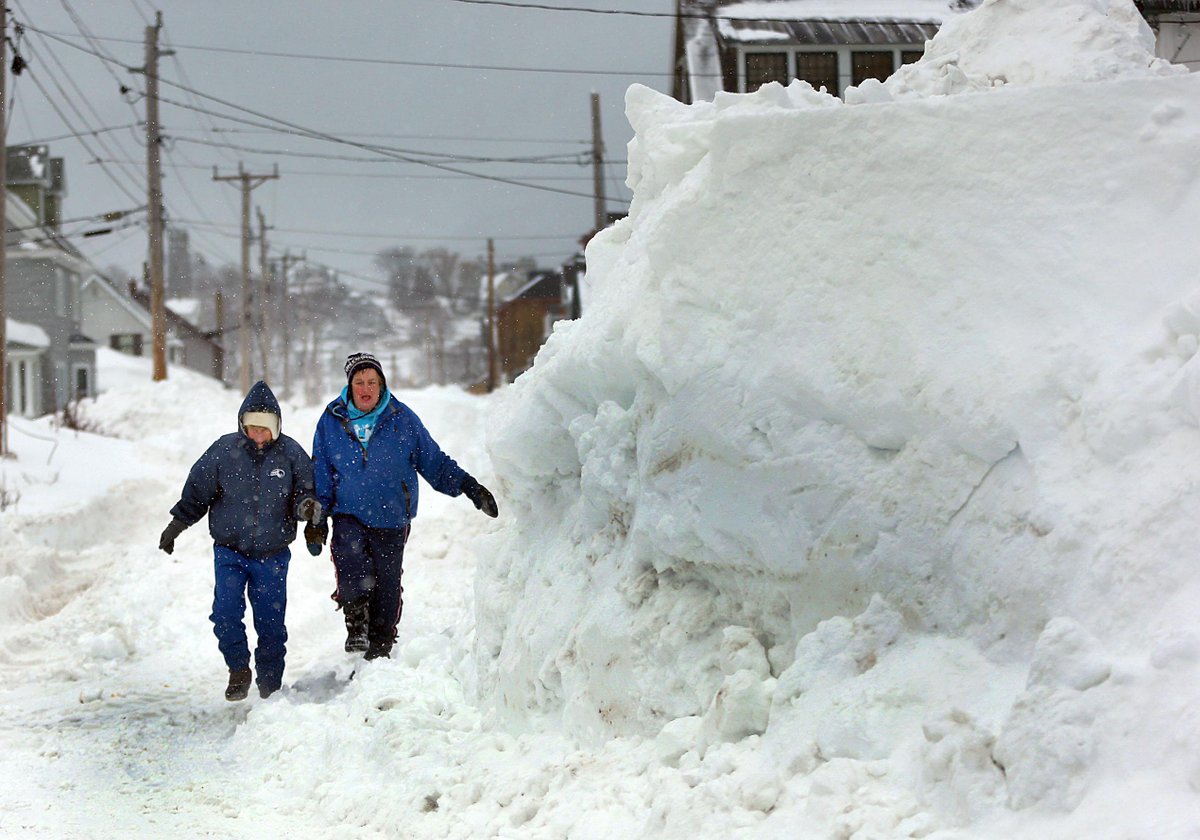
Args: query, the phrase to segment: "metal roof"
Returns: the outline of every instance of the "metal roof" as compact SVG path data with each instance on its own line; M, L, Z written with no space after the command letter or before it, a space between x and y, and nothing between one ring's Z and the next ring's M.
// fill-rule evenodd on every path
M769 20L745 20L717 17L719 35L727 43L743 45L810 45L815 46L923 44L937 33L940 24L935 22L908 20Z

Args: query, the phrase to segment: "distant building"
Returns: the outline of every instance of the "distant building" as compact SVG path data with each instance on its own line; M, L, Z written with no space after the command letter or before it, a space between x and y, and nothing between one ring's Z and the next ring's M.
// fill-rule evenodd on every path
M77 397L95 395L95 343L81 331L79 300L82 278L94 271L82 254L65 240L59 232L66 177L61 159L50 157L46 146L8 147L6 178L9 190L6 203L6 314L14 320L40 328L49 343L41 360L41 376L34 386L40 391L34 404L40 413L56 412Z
M497 296L496 318L497 340L500 372L505 380L512 381L531 366L538 352L548 337L555 322L565 317L566 313L563 303L563 276L555 271L534 271L529 274L524 283Z
M188 298L194 294L189 235L186 229L171 227L167 234L167 259L165 284L166 295L171 298Z
M152 349L153 333L148 292L138 289L132 281L124 290L97 273L93 273L84 282L81 293L81 316L85 331L112 349L134 356L149 356ZM221 345L214 337L203 332L169 305L164 308L167 333L167 357L169 364L186 367L208 376L221 379L224 361Z
M731 0L676 0L676 24L674 32L672 96L685 103L711 100L717 92L749 93L772 81L785 85L798 78L837 97L868 79L885 80L902 66L922 58L925 44L947 20L980 4L976 0ZM1200 70L1200 0L1135 0L1135 4L1156 34L1156 56Z
M912 0L894 4L895 14L879 14L883 3L858 0L758 0L743 3L732 0L676 0L673 96L686 103L711 100L717 92L752 92L771 81L787 85L792 79L801 79L836 96L868 79L886 79L901 65L920 59L926 41L934 36L942 23L965 5L954 0Z
M1200 0L1135 0L1135 4L1156 34L1156 55L1173 63L1185 65L1192 71L1200 70Z

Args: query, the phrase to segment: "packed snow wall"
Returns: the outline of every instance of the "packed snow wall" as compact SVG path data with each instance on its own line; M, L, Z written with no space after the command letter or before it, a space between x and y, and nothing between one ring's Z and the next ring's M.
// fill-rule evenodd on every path
M476 654L480 692L514 721L557 715L577 734L655 733L670 721L701 715L726 738L767 730L777 709L795 701L835 659L848 679L873 667L902 634L935 640L1024 677L1036 650L1073 650L1075 673L1092 674L1084 649L1128 653L1170 648L1200 595L1194 516L1200 509L1200 361L1196 361L1200 275L1200 79L1131 61L1086 84L975 85L959 96L913 97L915 72L958 78L944 57L909 74L907 86L871 86L849 106L798 83L688 107L640 86L629 90L631 213L588 245L590 308L579 322L559 324L534 366L509 389L493 421L488 445L503 489L505 526L479 552Z

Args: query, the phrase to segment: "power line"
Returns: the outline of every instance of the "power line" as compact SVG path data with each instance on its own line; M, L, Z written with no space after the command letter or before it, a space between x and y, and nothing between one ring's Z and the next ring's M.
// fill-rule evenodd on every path
M397 154L427 155L427 160L440 162L451 161L462 163L523 163L549 165L584 165L588 152L582 151L549 155L502 157L489 157L469 155L445 154L437 154L422 150L395 150ZM371 163L396 163L395 158L379 157L369 158L275 149L267 149L186 137L172 137L172 141L220 147L249 153L269 155Z
M653 12L626 10L600 9L572 6L563 6L546 4L509 2L505 0L453 0L457 2L473 5L494 6L526 10L576 12L603 15L630 16L661 18L708 18L704 14L669 12ZM758 18L751 18L755 20L766 20Z
M100 161L101 157L94 152L83 140L84 132L79 132L48 92L40 80L38 73L27 70L31 79L55 112L70 131L77 133L79 142L93 159ZM114 184L132 201L138 200L137 196L124 182L110 171L105 163L101 163L101 168Z
M271 230L283 233L294 233L324 236L335 236L351 238L367 238L443 241L468 241L483 242L488 236L444 235L386 233L367 233L321 229L278 227L272 227ZM551 235L549 234L500 236L490 235L498 241L552 241L562 239L579 239L579 233ZM173 220L181 224L206 224L216 228L220 233L222 228L236 229L240 231L241 226L182 218Z
M376 138L467 141L475 142L522 143L551 144L571 144L580 145L590 149L590 141L566 138L491 137L471 135L396 134L392 132L347 132L343 136L353 138ZM216 133L247 134L266 134L277 133L269 129L250 129L230 127L215 127L210 130ZM207 129L195 128L185 128L174 131L207 131Z
M89 129L82 132L77 132L61 134L55 136L34 138L24 141L22 145L40 145L53 143L57 141L69 139L75 139L81 136L96 136L100 134L118 131L125 129L137 128L138 124L122 124L124 125L102 127L94 129Z
M503 65L487 65L456 63L441 61L419 61L322 54L235 48L170 42L170 48L178 50L188 50L250 56L393 66L426 68L439 70L450 69L481 71L529 73L543 73L559 75L580 75L630 77L659 77L670 78L673 74L654 71L624 71L620 70L536 67ZM121 43L139 43L133 39L95 36L99 40ZM50 36L73 37L71 34L35 29L39 34Z
M449 175L385 172L381 173L373 172L325 171L287 168L279 170L281 175L315 177L358 178L356 179L418 181L422 180L441 181L470 181L479 180L473 175ZM590 183L594 178L590 175L546 175L523 174L514 176L524 181L561 182L585 181ZM190 169L209 171L213 168L209 165L198 164L185 157L178 149L169 149L169 153L178 153L186 162L182 164L171 163L172 168L177 170ZM108 163L135 164L139 161L127 159L116 159L94 158L89 163ZM609 179L612 183L620 183L611 175Z
M160 77L160 83L190 92L200 97L288 128L302 136L334 143L390 156L400 161L407 162L490 181L547 192L576 196L591 200L595 197L589 193L524 182L501 176L470 172L440 163L419 159L382 147L358 142L308 128L188 87ZM274 127L242 118L194 106L160 96L160 101L193 111L210 114L220 118L261 127ZM28 28L106 61L114 61L101 54L35 28ZM620 199L613 199L618 203L630 203Z

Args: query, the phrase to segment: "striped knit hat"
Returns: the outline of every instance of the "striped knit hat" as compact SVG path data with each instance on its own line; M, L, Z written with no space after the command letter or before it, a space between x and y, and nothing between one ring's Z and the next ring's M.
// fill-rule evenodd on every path
M374 369L379 374L381 388L386 388L386 378L381 366L376 357L369 353L361 352L347 356L344 368L348 385L352 381L355 373L366 368Z

